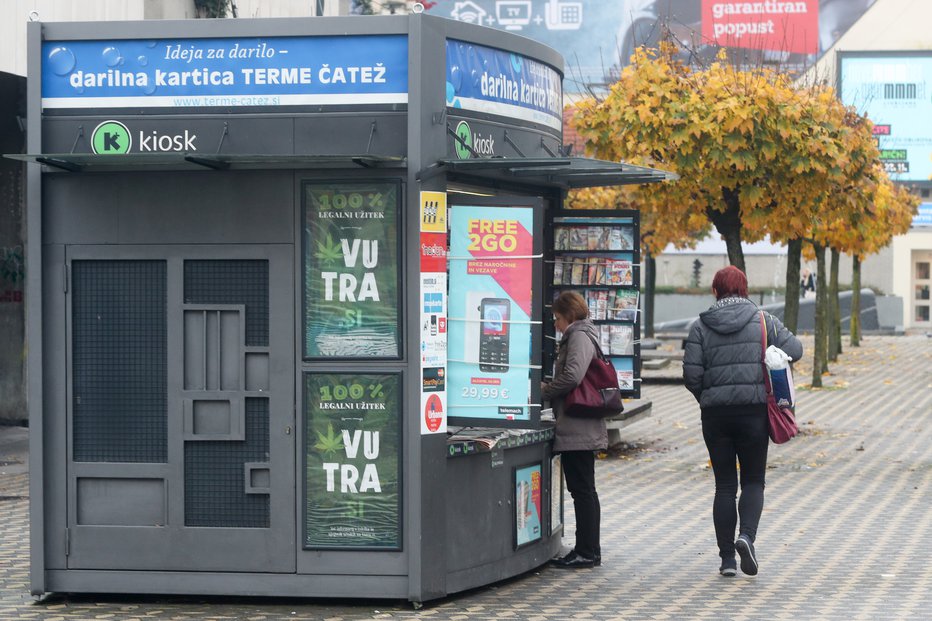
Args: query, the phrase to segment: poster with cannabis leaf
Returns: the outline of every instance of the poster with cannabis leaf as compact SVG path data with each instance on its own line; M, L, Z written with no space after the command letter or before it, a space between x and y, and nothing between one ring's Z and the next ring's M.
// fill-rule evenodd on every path
M399 299L399 205L400 187L397 182L342 182L306 183L303 211L304 321L304 358L400 358Z
M400 415L401 373L354 374L350 373L306 373L304 377L305 403L305 488L304 549L339 548L397 550L401 548L401 458Z

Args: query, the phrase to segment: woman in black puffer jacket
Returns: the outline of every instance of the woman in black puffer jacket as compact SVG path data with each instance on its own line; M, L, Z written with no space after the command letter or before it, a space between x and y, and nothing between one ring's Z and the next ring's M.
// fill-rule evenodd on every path
M685 345L683 373L685 385L700 403L703 435L710 457L715 479L713 518L721 561L720 574L732 577L736 572L735 552L741 557L741 569L745 574L756 575L758 566L754 545L764 500L764 483L769 439L761 344L761 311L747 296L747 277L737 267L729 266L715 273L712 288L717 302L693 324ZM767 331L767 344L779 347L795 361L803 356L802 344L779 320L764 311ZM735 508L738 487L736 457L740 467L741 496ZM738 539L733 538L740 514Z

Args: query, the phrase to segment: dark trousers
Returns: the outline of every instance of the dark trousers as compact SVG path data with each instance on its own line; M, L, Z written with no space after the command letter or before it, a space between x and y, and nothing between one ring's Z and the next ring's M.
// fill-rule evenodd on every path
M561 461L567 487L573 499L576 522L576 542L574 549L577 553L588 558L601 556L600 539L600 505L595 486L595 473L594 468L595 458L594 451L566 451L561 453Z
M753 543L756 537L764 501L765 475L769 437L766 411L754 407L753 411L723 415L703 416L702 423L703 436L708 450L715 478L715 493L713 505L713 519L720 556L724 558L733 558L735 554L735 531L740 515L740 526L738 534L746 534ZM736 507L735 502L738 490L738 470L736 466L736 457L740 467L741 494Z

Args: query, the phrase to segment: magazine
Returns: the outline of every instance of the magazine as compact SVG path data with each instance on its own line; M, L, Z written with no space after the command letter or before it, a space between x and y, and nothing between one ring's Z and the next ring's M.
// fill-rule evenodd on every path
M562 227L555 228L554 249L557 250L569 250L569 229Z
M611 284L610 279L609 259L602 257L598 257L598 267L596 285L607 285Z
M588 291L586 294L586 300L589 312L590 319L596 320L597 316L598 298L597 292L593 291Z
M633 327L629 325L611 325L610 352L613 355L631 355L634 353L633 344Z
M597 303L595 320L605 320L608 318L607 311L607 302L608 292L604 290L596 292Z
M586 250L588 246L588 229L585 227L573 227L569 229L569 250Z
M611 228L608 249L611 250L622 250L622 230L617 227Z
M593 226L589 226L587 232L587 250L597 250L601 233L601 227Z
M613 297L611 307L611 318L617 320L634 322L636 319L639 301L639 294L637 290L612 290Z
M603 353L608 352L610 347L610 325L602 325L598 326L600 330L599 346Z
M588 257L587 261L588 263L588 277L587 284L592 285L598 284L600 264L601 261L599 257Z
M570 282L565 284L580 285L586 284L586 277L585 273L586 265L585 266L586 261L584 257L575 257L573 260Z
M564 260L563 256L557 256L554 261L553 284L555 285L559 285L563 284Z
M610 268L611 272L610 277L611 284L616 285L629 285L633 284L632 262L628 260L612 260Z

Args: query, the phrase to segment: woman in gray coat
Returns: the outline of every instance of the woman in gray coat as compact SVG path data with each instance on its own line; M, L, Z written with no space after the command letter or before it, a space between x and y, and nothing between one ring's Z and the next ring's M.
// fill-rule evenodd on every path
M604 420L576 418L563 414L563 397L580 384L592 360L596 355L597 331L589 316L587 302L577 293L568 291L560 294L552 306L556 330L563 334L559 344L552 382L542 384L543 398L551 402L556 420L554 451L560 454L567 487L573 499L576 519L576 543L573 550L564 556L553 560L554 566L572 569L601 565L600 530L600 505L595 486L594 451L607 448L607 428Z
M741 570L748 575L758 574L758 563L754 545L764 501L764 485L769 437L761 342L761 311L747 296L747 277L737 267L729 266L715 273L712 286L717 302L693 324L685 345L683 373L686 387L700 403L703 436L709 453L715 479L713 518L721 563L720 574L734 577L737 569L735 552L741 557ZM779 347L794 360L799 360L804 353L800 341L773 316L763 312L767 333L767 344ZM740 467L741 496L736 508L735 503L738 487L736 457ZM734 534L740 514L737 540Z

